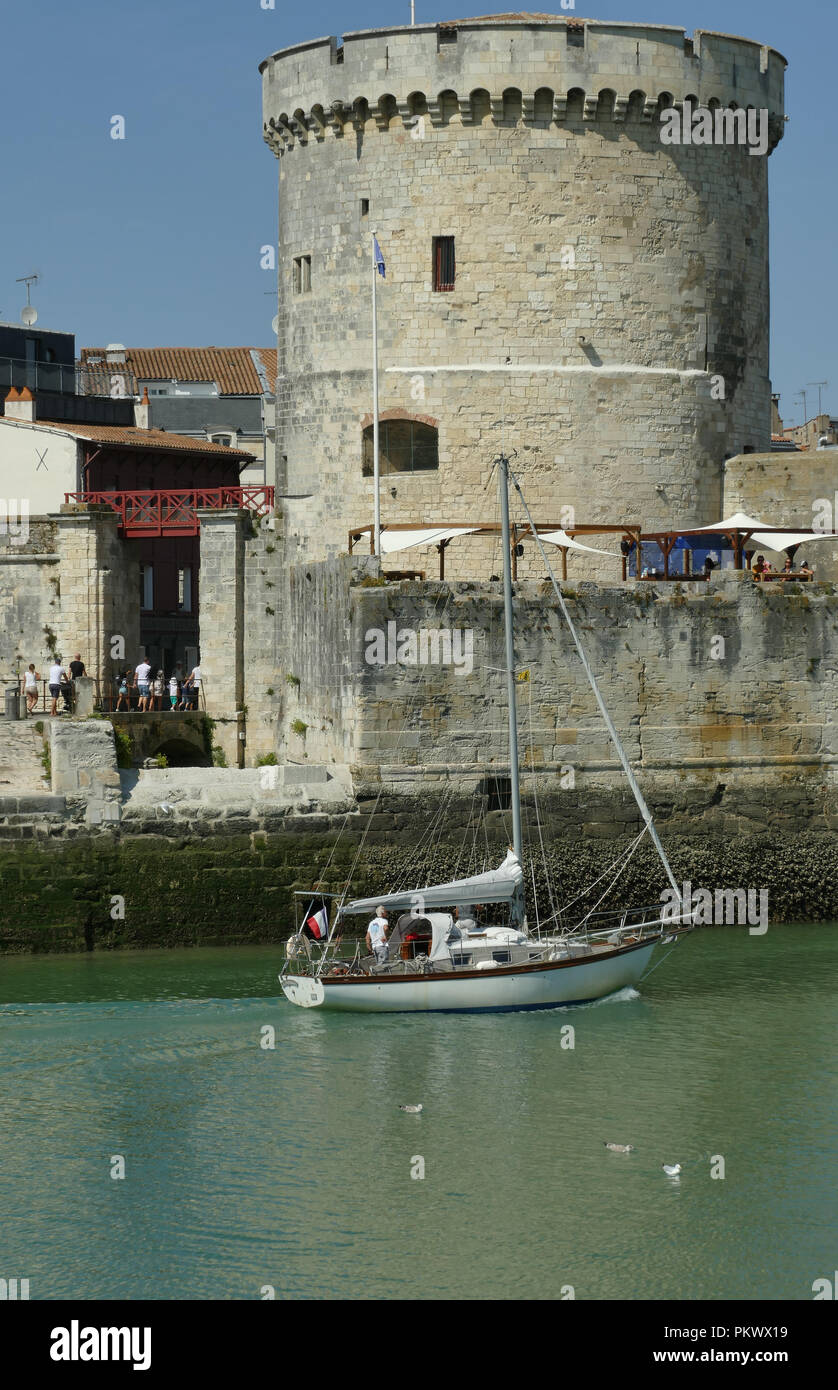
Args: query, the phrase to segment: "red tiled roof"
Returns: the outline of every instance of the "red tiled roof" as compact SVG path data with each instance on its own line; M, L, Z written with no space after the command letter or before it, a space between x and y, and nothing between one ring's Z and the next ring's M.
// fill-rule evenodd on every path
M9 423L30 428L44 428L64 432L94 443L117 444L122 448L160 450L222 455L238 459L251 459L255 457L252 453L202 439L198 439L163 430L138 428L133 426L115 426L93 425L71 422L39 420L32 422L9 419Z
M277 370L277 348L258 348L254 350L259 358L266 375L270 392L275 394Z
M215 382L221 395L262 395L262 389L249 347L211 347L201 348L179 347L147 348L125 348L125 363L108 362L106 348L81 348L81 365L92 372L101 371L109 375L119 372L121 366L140 380L167 380ZM277 354L271 349L256 349L261 352Z

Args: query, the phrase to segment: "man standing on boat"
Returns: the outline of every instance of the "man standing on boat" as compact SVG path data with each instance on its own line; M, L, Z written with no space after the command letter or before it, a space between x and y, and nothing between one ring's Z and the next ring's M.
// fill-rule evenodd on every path
M375 955L378 965L388 962L389 948L387 941L387 932L389 924L386 908L382 905L378 905L376 909L376 915L369 923L366 935L366 942L368 950Z

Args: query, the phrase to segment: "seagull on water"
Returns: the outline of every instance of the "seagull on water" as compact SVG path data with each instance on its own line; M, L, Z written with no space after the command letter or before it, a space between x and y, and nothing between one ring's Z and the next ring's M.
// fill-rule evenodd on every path
M416 1104L414 1105L399 1105L399 1109L404 1112L413 1114L417 1114L421 1112L423 1108L422 1104Z
M606 1148L611 1151L622 1153L629 1153L634 1151L635 1146L628 1144L620 1144L604 1141L603 1141Z
M678 1176L682 1170L680 1164L669 1165L665 1163L661 1165L663 1170L667 1176L674 1177Z

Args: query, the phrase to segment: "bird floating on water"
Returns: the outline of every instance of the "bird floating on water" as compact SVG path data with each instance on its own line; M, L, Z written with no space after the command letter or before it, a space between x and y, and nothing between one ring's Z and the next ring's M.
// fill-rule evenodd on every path
M423 1108L422 1104L417 1104L413 1105L399 1105L399 1109L404 1112L414 1114L420 1113Z
M668 1176L673 1177L679 1175L681 1171L681 1164L670 1165L665 1163L661 1165L663 1170Z
M604 1145L608 1150L621 1153L629 1153L634 1151L635 1146L628 1144L620 1144L604 1141Z

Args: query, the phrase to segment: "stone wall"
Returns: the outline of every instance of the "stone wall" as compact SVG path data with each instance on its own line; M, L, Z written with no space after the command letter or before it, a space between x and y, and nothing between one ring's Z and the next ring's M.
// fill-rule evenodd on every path
M50 734L51 784L54 796L63 796L71 812L82 804L88 825L117 822L120 818L122 797L113 728L108 722L96 719L71 721L52 720L49 726Z
M621 737L653 804L675 832L750 832L766 827L838 827L838 739L834 717L838 679L838 598L831 585L755 585L746 574L726 570L697 587L634 582L615 588L563 585L569 607ZM327 722L332 755L354 765L356 789L485 804L489 778L509 775L501 585L351 583L345 627L321 600L329 565L310 565L295 571L296 612L287 634L291 669L312 670L313 689L300 688L302 716L312 729ZM524 583L516 586L516 659L530 677L518 686L522 757L528 769L524 788L532 806L533 784L557 831L612 836L638 816L549 586ZM473 633L472 664L397 664L399 634L424 632ZM386 665L371 659L371 633L394 637L395 653L384 652ZM337 679L316 685L317 653L329 651Z
M6 530L0 537L0 669L5 677L18 667L22 670L33 660L42 676L46 677L48 665L51 660L50 641L56 627L60 576L56 522L54 518L30 517L28 523L28 537Z
M724 456L769 444L767 160L740 147L662 145L658 112L690 96L705 103L752 105L771 113L771 144L782 132L784 59L748 40L645 26L529 19L456 22L443 41L436 25L388 29L296 46L263 63L264 134L279 158L279 376L277 392L277 455L288 460L278 479L290 532L313 559L345 549L347 528L372 518L372 480L362 476L362 423L372 410L370 233L376 230L388 268L378 293L382 416L432 420L439 429L439 470L387 475L382 486L383 522L494 521L494 497L487 489L491 462L503 445L519 452L515 465L536 518L556 522L571 507L577 523L638 522L651 531L673 523L703 525L719 516ZM486 578L496 567L493 541L459 541L447 552L450 576ZM457 273L453 292L433 292L432 238L455 236ZM301 256L311 257L311 293L294 293L294 263ZM573 573L613 577L614 563L576 559ZM410 551L404 564L435 574L435 552ZM521 561L521 574L540 576L541 565L530 547Z

